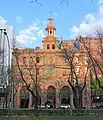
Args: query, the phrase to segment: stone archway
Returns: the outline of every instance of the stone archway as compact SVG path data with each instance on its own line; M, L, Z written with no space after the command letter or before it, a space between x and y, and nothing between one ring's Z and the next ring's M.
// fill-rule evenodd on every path
M49 86L47 90L47 104L51 105L50 106L50 108L55 108L56 106L56 88L53 86Z
M60 100L62 105L70 105L70 88L67 86L63 86L60 90Z
M21 87L20 92L20 107L23 108L28 108L29 102L29 93L26 88L27 87L22 86L24 87Z

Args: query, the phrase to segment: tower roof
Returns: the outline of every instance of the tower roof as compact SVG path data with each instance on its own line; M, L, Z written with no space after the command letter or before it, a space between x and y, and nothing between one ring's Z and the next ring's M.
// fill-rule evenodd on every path
M56 30L56 28L53 24L52 22L53 18L51 17L49 17L48 22L46 29L46 30L51 29Z

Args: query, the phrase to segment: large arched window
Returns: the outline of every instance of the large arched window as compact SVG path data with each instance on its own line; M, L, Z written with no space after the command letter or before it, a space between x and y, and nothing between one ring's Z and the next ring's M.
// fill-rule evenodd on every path
M67 86L63 86L60 91L60 94L61 104L70 105L70 88Z
M23 72L22 70L24 76L26 73L26 68L23 68Z
M50 49L50 45L48 43L47 45L47 49Z
M34 69L32 68L30 68L30 75L34 75Z
M52 47L52 49L55 49L55 44L53 44Z
M25 56L23 59L24 64L25 63L26 63L27 60Z
M50 108L55 108L56 102L56 90L54 86L49 86L47 90L47 104L48 104L52 107Z

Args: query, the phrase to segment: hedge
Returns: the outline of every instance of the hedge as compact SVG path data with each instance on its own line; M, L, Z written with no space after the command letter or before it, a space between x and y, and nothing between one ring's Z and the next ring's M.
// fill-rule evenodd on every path
M63 109L42 109L38 111L39 113L39 115L49 115L47 116L51 115L55 116L56 115L62 116L67 115L103 115L103 110L101 109L102 110L96 109L88 109L90 110L82 109L77 110ZM34 110L32 109L3 109L5 110L1 109L0 110L0 115L6 115L10 114L15 115L31 115L32 114L33 115L34 114Z

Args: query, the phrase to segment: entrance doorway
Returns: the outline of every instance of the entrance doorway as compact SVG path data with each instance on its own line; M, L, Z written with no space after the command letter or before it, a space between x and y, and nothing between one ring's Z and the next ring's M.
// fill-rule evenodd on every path
M50 105L50 108L55 108L56 106L56 90L54 86L49 86L47 90L47 105Z

